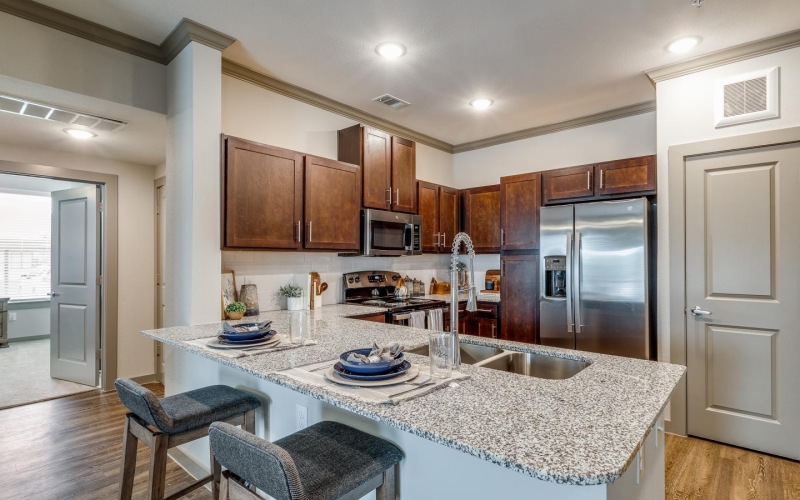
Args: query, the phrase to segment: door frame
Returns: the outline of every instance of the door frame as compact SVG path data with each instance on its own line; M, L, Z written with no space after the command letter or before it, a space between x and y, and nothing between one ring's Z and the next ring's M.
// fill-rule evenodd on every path
M19 162L0 160L0 173L23 175L61 180L83 182L101 185L103 189L103 200L104 206L102 244L104 258L102 263L104 280L100 295L101 307L100 338L102 367L99 387L104 391L114 390L114 382L117 376L118 298L118 176L93 172Z
M154 262L156 263L154 277L154 286L155 290L154 299L154 324L157 328L158 311L161 305L159 299L158 261L159 257L158 252L159 241L160 237L159 232L159 216L158 211L159 205L158 192L159 188L165 188L166 184L166 176L162 176L154 180L154 239L155 244L154 253ZM162 383L164 375L161 368L163 352L163 346L161 342L154 342L154 361L155 365L154 370L155 379Z
M800 142L800 126L781 129L747 134L686 144L670 146L668 150L668 223L669 245L668 254L669 276L669 288L670 362L687 366L686 277L685 234L685 179L686 159L708 155ZM673 394L671 401L671 416L665 427L668 432L680 435L687 435L687 418L688 405L687 378L684 374Z

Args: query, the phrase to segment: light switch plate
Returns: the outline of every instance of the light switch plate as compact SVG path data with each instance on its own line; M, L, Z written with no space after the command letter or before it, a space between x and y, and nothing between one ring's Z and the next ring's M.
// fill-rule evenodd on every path
M16 321L17 319L16 312L10 312L9 315L9 321Z

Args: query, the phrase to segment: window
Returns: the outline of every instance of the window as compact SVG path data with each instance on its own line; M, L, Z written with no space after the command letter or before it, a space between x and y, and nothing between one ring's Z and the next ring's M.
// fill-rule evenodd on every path
M46 299L50 288L51 260L50 248L51 244L51 201L49 196L0 192L0 296L7 296L14 300Z

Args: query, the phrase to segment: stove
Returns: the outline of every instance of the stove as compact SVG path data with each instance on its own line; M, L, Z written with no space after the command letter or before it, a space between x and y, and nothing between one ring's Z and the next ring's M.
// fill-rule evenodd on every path
M387 314L387 322L393 322L394 317L397 313L436 308L445 308L446 301L413 297L403 297L399 298L394 296L395 288L401 277L398 273L391 271L363 271L361 272L347 273L343 275L344 285L345 303L369 306L385 307L389 310Z
M444 306L445 302L440 300L416 298L408 298L404 299L398 298L390 298L374 298L353 300L348 303L370 306L385 307L393 311L407 311L421 309Z

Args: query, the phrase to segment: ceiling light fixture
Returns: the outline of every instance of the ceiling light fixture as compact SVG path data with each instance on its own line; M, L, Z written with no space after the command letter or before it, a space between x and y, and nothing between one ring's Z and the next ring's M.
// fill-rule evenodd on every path
M689 51L700 43L700 37L686 37L678 39L669 44L667 48L670 52L677 53L684 53Z
M98 135L87 130L80 129L68 128L63 131L74 138L83 140L95 137Z
M379 44L376 48L376 52L383 57L391 60L396 59L402 56L406 53L406 48L402 45L398 43L392 42L387 42Z
M479 98L471 101L470 104L471 107L477 110L484 110L490 107L493 103L493 99L483 98Z

